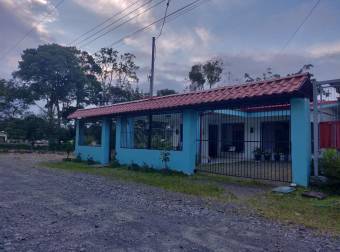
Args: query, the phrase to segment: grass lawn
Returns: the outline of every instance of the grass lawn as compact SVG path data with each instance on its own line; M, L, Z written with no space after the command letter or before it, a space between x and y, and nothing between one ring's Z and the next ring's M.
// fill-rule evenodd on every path
M140 171L130 170L125 167L111 168L93 168L84 163L66 162L48 162L41 165L51 168L55 168L77 172L81 172L98 175L129 181L145 184L162 188L171 191L183 193L197 196L217 198L227 200L232 195L227 195L221 187L209 181L202 183L196 177L183 175L178 173L172 173L168 174L154 171Z
M176 173L169 174L155 171L140 171L127 169L126 167L110 168L97 168L91 167L84 163L66 162L48 162L41 165L45 167L61 169L76 172L80 172L104 176L110 178L141 183L162 188L166 190L188 194L203 197L207 197L226 202L231 201L237 203L246 205L250 208L255 210L260 214L267 218L281 221L286 223L299 224L335 235L340 235L340 196L330 196L324 200L320 200L307 198L300 196L304 189L299 189L293 193L284 195L271 193L268 189L264 194L255 195L253 198L241 199L237 198L233 193L226 191L222 184L232 183L242 186L264 186L260 182L252 180L247 180L216 175L197 174L192 176L188 176Z
M335 235L340 235L340 196L332 195L323 200L307 198L300 195L305 190L301 188L290 194L283 194L269 193L260 196L247 202L251 207L255 208L257 212L268 218L282 221L286 223L301 224L307 227L315 228L320 231Z

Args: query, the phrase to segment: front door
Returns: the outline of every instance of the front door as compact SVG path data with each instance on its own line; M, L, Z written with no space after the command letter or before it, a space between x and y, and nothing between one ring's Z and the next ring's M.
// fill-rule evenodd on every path
M210 124L209 127L208 144L209 142L209 157L211 158L215 158L217 157L218 141L218 125Z

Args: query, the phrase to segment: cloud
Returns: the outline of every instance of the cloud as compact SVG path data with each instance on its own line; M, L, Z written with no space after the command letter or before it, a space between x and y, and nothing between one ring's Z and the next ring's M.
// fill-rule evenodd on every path
M136 18L130 21L134 24L144 25L149 23L153 21L153 17L151 11L146 11L153 3L144 6L143 2L141 1L136 4L132 4L135 2L124 0L98 0L94 1L82 0L72 0L77 4L83 8L87 9L89 11L93 12L98 15L106 17L110 17L128 8L127 10L120 14L117 18L119 18L129 13L128 18L123 19L125 20L131 18L138 14L142 14Z
M323 43L315 46L313 46L308 49L307 48L307 53L308 53L314 58L318 58L325 57L329 56L340 55L340 41L336 41L338 42L327 43Z
M44 0L19 0L15 1L9 0L4 0L0 5L3 5L4 9L7 9L12 15L16 17L17 21L21 22L23 26L27 26L27 28L33 28L35 33L39 36L46 40L50 37L49 30L46 28L49 23L53 22L57 19L58 15L58 11L53 4L48 1Z
M205 44L206 44L213 41L214 39L214 37L206 28L202 27L196 27L195 30L195 32L199 39Z

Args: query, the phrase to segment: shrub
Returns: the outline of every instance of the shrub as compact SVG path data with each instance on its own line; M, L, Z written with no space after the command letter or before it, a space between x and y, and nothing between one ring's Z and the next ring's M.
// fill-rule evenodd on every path
M335 149L327 149L323 154L323 155L320 161L321 168L324 174L329 177L339 179L340 181L340 156Z
M74 160L74 162L82 162L81 155L79 152Z
M93 157L89 156L87 158L87 164L90 165L94 165L95 164L95 160L94 162Z

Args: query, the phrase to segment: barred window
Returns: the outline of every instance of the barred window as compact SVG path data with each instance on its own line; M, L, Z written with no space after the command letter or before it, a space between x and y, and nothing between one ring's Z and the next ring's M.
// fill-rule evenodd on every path
M122 119L121 146L123 148L147 149L166 150L182 150L182 142L183 130L182 113L170 113L166 114L162 114L146 115Z

